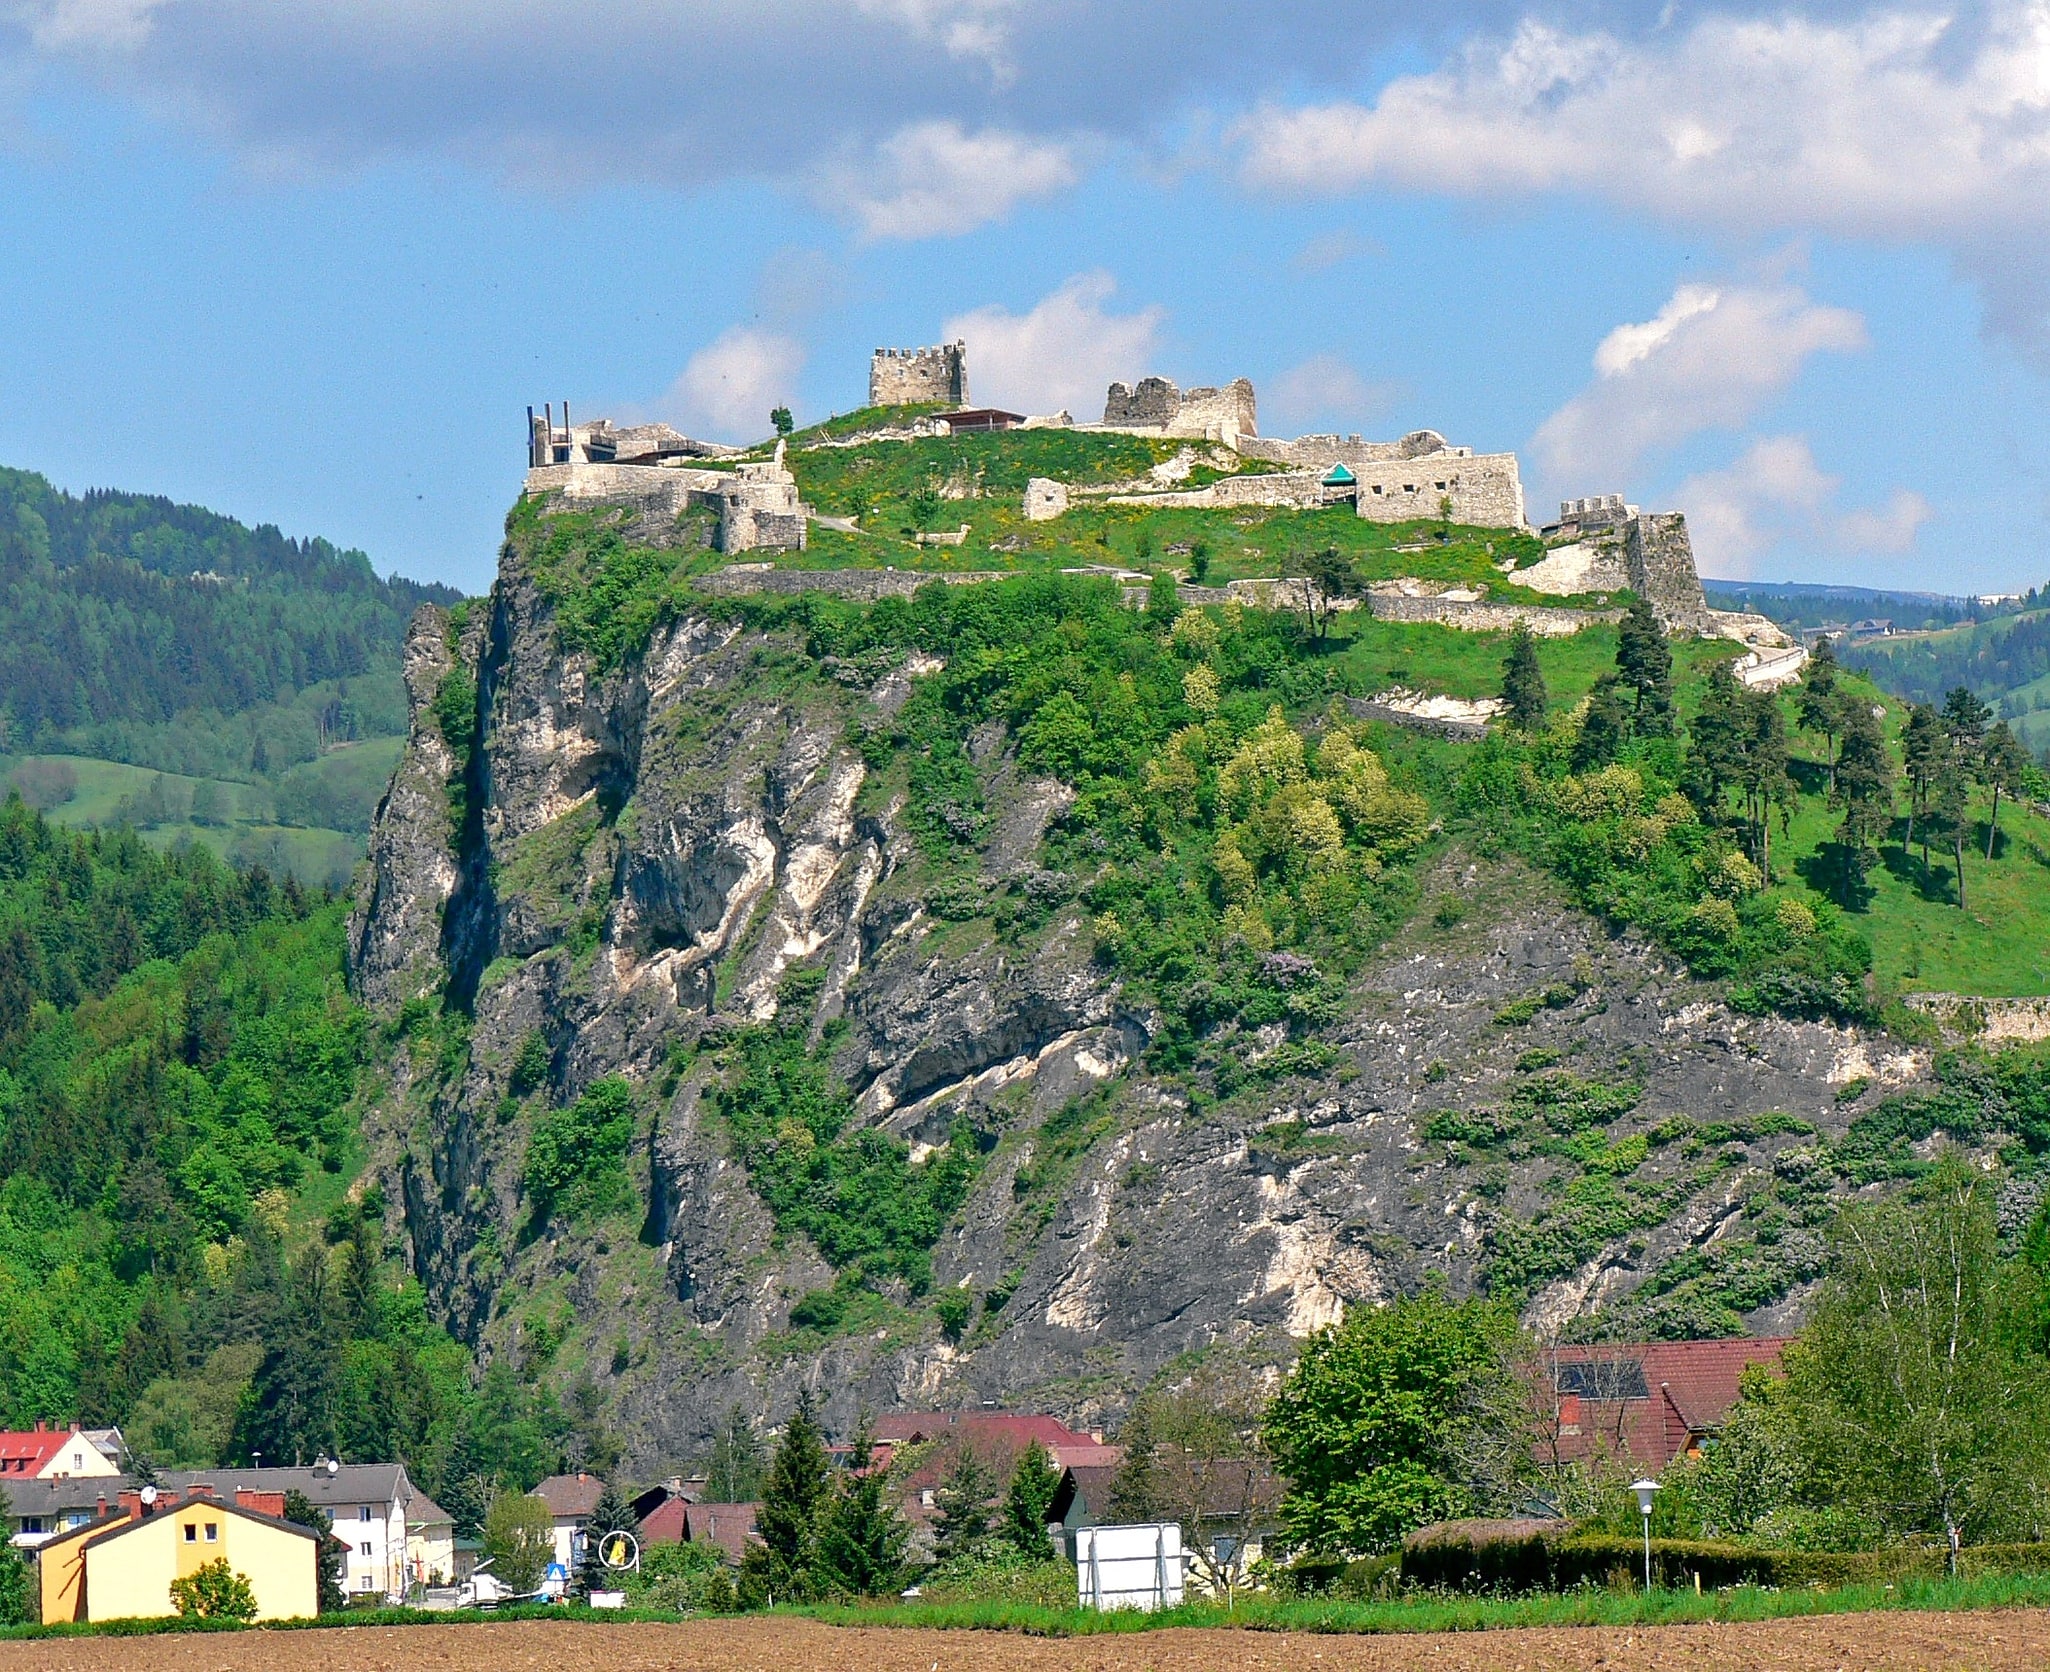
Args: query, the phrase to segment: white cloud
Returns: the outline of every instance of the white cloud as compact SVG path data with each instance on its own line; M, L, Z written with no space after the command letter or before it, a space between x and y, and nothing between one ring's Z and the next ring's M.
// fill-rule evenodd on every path
M2050 7L2041 0L1990 0L1967 9L1885 5L1844 18L1700 13L1690 26L1655 29L1635 38L1526 20L1509 36L1468 45L1433 72L1396 78L1373 99L1260 109L1237 129L1241 175L1255 187L1317 192L1376 186L1509 199L1557 191L1591 195L1681 224L1722 226L1752 236L1791 229L1944 244L1986 287L1996 325L2050 361L2042 262L2017 286L2008 260L2016 241L2039 246L2050 233Z
M1729 467L1692 476L1678 489L1677 502L1686 513L1697 561L1705 572L1726 579L1751 578L1758 557L1790 543L1822 546L1855 556L1896 555L1910 550L1932 510L1925 498L1909 490L1896 488L1882 509L1836 507L1841 480L1821 469L1804 437L1783 435L1759 438Z
M1348 229L1337 229L1314 237L1306 242L1291 259L1290 266L1299 273L1321 272L1354 259L1385 254L1385 248L1379 241L1363 237Z
M1614 491L1648 454L1706 429L1740 427L1792 381L1810 357L1821 350L1856 350L1866 342L1862 319L1851 311L1815 302L1792 284L1772 282L1728 286L1682 285L1651 321L1618 326L1595 351L1596 380L1544 421L1532 441L1538 461L1549 477L1569 492Z
M102 49L128 51L139 47L148 36L153 15L166 0L44 0L40 3L16 10L18 18L26 23L32 42L40 49L51 52Z
M1331 423L1359 426L1372 422L1392 405L1393 389L1389 384L1370 382L1346 361L1333 354L1319 354L1265 381L1259 395L1261 414L1275 433L1289 433Z
M819 194L828 205L851 213L869 240L909 240L964 233L1007 215L1018 203L1066 189L1078 176L1070 147L988 128L971 134L954 121L929 121L905 127L858 160L845 159L824 171Z
M1127 314L1113 314L1106 308L1116 288L1112 275L1100 271L1073 276L1022 316L993 304L945 321L943 339L966 341L973 397L1033 414L1068 409L1079 419L1091 420L1100 415L1104 394L1111 380L1131 381L1149 372L1166 312L1155 304Z
M715 439L746 443L768 433L770 413L779 404L794 405L794 385L806 359L805 347L793 337L734 326L691 357L659 406L662 413L690 433Z

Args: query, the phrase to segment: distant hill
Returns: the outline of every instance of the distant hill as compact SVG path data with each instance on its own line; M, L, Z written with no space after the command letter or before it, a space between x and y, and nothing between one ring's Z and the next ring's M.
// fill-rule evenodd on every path
M1806 583L1731 581L1704 578L1703 587L1712 608L1759 613L1786 627L1814 627L1870 618L1888 619L1898 627L1918 630L1953 626L2011 612L2016 606L1981 605L1976 598L1927 592Z
M407 720L397 662L407 621L422 602L453 603L456 590L377 575L366 555L156 496L97 490L75 497L32 472L0 469L0 754L0 768L28 798L65 822L128 820L147 830L188 831L217 848L289 866L312 881L330 880L352 860ZM340 841L286 833L324 832Z
M1878 639L1843 651L1844 660L1869 672L1881 687L1914 701L1937 703L1949 689L1963 684L2007 718L2028 745L2039 754L2050 748L2050 609L2035 609L1989 621L1905 638Z

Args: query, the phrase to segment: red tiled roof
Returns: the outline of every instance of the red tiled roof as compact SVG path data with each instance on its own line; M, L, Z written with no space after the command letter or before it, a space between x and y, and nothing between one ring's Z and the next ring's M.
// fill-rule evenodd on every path
M720 1546L730 1560L736 1564L742 1560L749 1541L756 1538L756 1518L759 1505L754 1503L722 1504L693 1503L682 1505L689 1540L711 1542Z
M1049 1448L1098 1445L1090 1434L1073 1431L1049 1415L994 1411L896 1413L875 1418L875 1439L900 1445L961 1435L971 1435L1019 1449L1032 1442Z
M35 1476L73 1435L68 1429L0 1432L0 1475Z
M1568 1455L1596 1450L1604 1431L1619 1435L1629 1455L1652 1468L1661 1468L1717 1428L1737 1398L1741 1375L1751 1364L1776 1364L1791 1338L1740 1338L1673 1342L1617 1343L1551 1349L1547 1359L1557 1367L1586 1366L1596 1368L1593 1390L1577 1399L1561 1390L1562 1417L1570 1419L1577 1404L1579 1434L1561 1435ZM1627 1381L1629 1397L1596 1397L1606 1386L1621 1394ZM1633 1365L1642 1370L1641 1394L1630 1370Z
M643 1543L680 1543L689 1541L688 1511L693 1507L679 1496L671 1496L641 1518L639 1525Z

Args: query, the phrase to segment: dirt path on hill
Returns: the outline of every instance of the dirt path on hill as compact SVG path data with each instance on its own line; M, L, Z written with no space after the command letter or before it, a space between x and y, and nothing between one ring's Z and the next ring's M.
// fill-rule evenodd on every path
M2050 1666L2050 1610L1941 1614L1908 1612L1662 1628L1569 1628L1372 1636L1178 1629L1119 1636L1049 1639L999 1633L832 1627L804 1620L735 1619L670 1625L533 1622L0 1643L0 1672L262 1672L1285 1672L1757 1672L1974 1672Z

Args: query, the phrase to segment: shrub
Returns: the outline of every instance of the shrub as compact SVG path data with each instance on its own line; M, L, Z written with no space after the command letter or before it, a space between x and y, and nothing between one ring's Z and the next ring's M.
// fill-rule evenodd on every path
M232 1569L223 1556L203 1565L191 1574L173 1581L169 1587L171 1599L181 1617L246 1623L255 1617L258 1605L250 1582L246 1576Z
M603 1214L632 1200L623 1162L631 1141L635 1115L633 1088L624 1080L613 1077L594 1082L570 1107L546 1111L536 1125L527 1150L522 1179L539 1220L560 1209L568 1215Z

